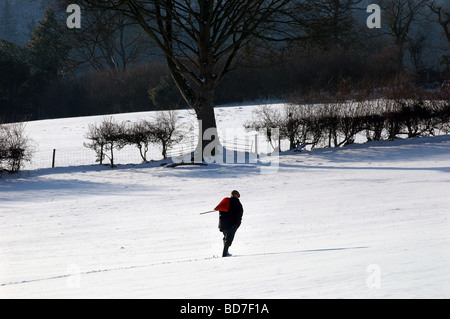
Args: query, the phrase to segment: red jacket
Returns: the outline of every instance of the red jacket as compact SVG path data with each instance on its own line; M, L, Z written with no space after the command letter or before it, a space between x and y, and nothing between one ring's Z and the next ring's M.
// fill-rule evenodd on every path
M219 211L228 212L230 207L230 198L228 197L224 198L214 209L215 211Z
M224 198L221 203L217 206L215 210L219 210L220 214L219 215L219 227L220 231L228 229L234 226L240 226L242 220L243 212L243 208L238 198L232 197L230 198Z

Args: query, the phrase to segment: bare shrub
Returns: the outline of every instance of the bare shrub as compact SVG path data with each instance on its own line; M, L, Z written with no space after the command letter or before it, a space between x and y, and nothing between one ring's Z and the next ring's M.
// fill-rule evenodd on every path
M150 144L157 144L161 145L163 158L166 159L168 149L176 143L180 142L183 137L179 131L177 111L161 111L156 114L153 121L144 120L131 124L126 130L124 137L126 144L135 145L139 150L142 159L145 163L147 160L147 154Z
M109 159L111 167L114 167L114 149L120 150L126 145L124 137L125 135L125 127L123 123L117 123L113 117L105 118L99 125L89 125L86 138L92 141L89 143L84 143L84 146L93 149L97 155L96 161L102 164L105 157Z
M170 147L182 140L183 136L180 134L177 122L177 111L163 111L156 114L154 121L142 120L136 123L129 124L116 122L113 117L105 118L100 124L90 125L86 134L86 138L90 140L90 143L84 143L85 147L93 149L97 155L96 161L102 164L105 157L109 159L111 167L114 167L114 150L120 150L127 145L133 145L138 148L143 161L147 162L147 153L151 144L160 144L162 147L162 156L167 159L167 152Z
M336 91L332 93L316 92L311 92L301 95L294 95L290 97L284 111L273 110L266 106L256 111L253 121L246 123L246 127L267 128L280 127L281 138L289 139L291 149L296 145L301 144L305 145L309 144L313 147L339 147L353 143L358 134L365 133L368 141L386 139L392 140L404 134L409 138L421 136L434 136L436 130L443 132L448 132L450 128L450 88L443 88L439 91L428 91L415 85L405 77L397 77L381 89L377 89L372 85L370 90L365 88L357 87L350 83L345 81L340 82Z
M165 160L167 157L167 151L172 145L181 141L183 137L179 132L177 122L178 117L176 111L166 111L164 112L158 112L155 118L156 122L149 125L151 138L150 140L154 143L159 143L162 147L162 155Z
M134 145L139 149L140 155L144 163L147 161L147 153L149 149L149 145L153 140L152 131L152 127L151 123L145 120L140 121L131 125L126 128L125 140L127 144Z
M30 162L33 154L33 149L30 143L30 139L25 134L25 123L15 123L13 124L8 124L0 125L0 170L6 170L11 173L17 173L22 169L24 162Z

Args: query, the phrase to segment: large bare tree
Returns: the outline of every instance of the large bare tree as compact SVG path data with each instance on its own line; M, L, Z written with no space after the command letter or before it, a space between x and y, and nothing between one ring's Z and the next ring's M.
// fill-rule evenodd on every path
M216 87L228 73L236 68L242 60L241 50L257 39L270 40L281 40L289 36L285 28L279 28L280 16L289 6L290 0L257 0L253 1L233 0L201 0L195 1L183 0L114 0L105 2L100 0L83 0L84 5L90 7L117 12L134 20L156 44L163 53L172 77L187 104L194 109L200 123L198 152L203 150L210 142L203 139L205 131L209 129L215 137L210 139L219 144L214 109L214 97Z

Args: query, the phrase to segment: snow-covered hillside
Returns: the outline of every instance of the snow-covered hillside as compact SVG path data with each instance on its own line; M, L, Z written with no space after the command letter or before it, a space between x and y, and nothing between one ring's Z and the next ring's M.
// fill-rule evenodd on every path
M332 298L450 298L450 135L431 138L375 142L336 149L327 149L281 154L276 174L261 174L260 164L213 164L206 167L165 168L156 163L120 166L114 169L96 165L49 168L24 171L20 176L3 176L0 181L0 298ZM37 151L46 148L82 147L87 125L99 119L93 117L34 122L27 124L27 132L36 144ZM202 215L198 213L210 210L233 189L240 190L245 217L230 251L236 257L212 258L222 251L222 235L217 228L217 214ZM251 107L223 107L216 111L219 128L240 127L251 113ZM144 114L122 114L118 120L135 120Z

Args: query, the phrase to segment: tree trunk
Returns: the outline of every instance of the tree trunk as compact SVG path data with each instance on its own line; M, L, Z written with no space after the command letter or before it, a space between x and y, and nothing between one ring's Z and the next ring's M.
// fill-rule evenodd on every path
M167 143L164 141L162 141L162 153L163 159L166 159L167 157Z
M209 63L205 62L200 73L200 85L194 90L193 90L184 76L180 73L176 71L176 66L168 60L168 66L174 81L186 102L196 113L199 128L198 137L198 144L192 156L192 160L196 162L204 162L205 148L207 155L215 156L215 147L220 145L216 124L214 108L215 106L214 101L216 81L213 77L212 67L209 67Z
M214 88L207 85L204 85L201 89L198 99L198 104L193 108L196 112L199 127L198 136L198 143L194 155L194 160L197 162L204 161L208 158L216 155L217 148L220 144L215 117L214 104Z

